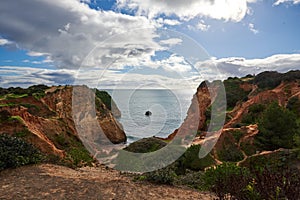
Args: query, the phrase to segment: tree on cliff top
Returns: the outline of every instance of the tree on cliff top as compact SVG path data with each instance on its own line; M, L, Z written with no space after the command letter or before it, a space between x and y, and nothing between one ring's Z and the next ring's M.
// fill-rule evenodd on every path
M296 115L292 112L279 106L278 104L274 102L267 107L262 114L262 116L259 121L259 129L260 133L258 134L256 138L260 147L265 150L275 150L279 148L283 148L292 149L294 146L294 140L295 136L299 136L300 134L299 127L298 127Z

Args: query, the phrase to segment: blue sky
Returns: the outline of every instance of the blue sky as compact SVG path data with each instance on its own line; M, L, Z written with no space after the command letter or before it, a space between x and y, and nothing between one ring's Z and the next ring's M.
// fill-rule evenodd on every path
M300 0L242 0L230 2L223 0L214 1L206 0L191 0L187 3L180 0L71 0L33 1L19 0L18 2L5 0L0 2L0 11L2 15L0 22L0 75L1 87L17 86L26 87L32 84L44 83L49 85L62 84L86 84L99 87L134 87L147 81L155 87L195 87L204 79L225 78L229 76L241 76L251 73L258 73L265 70L287 71L293 69L300 69Z

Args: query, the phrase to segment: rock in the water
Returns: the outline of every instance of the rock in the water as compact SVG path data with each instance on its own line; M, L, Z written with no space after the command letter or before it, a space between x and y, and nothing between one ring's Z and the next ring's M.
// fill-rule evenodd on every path
M152 112L150 111L146 111L145 115L148 116L152 115Z

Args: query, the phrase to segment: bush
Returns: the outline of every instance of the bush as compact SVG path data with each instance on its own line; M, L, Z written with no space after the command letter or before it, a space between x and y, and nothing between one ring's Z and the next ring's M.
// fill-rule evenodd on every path
M144 138L133 143L132 143L123 150L125 150L130 152L139 153L147 153L156 151L166 146L167 144L166 142L162 141L163 140L156 138L153 137L149 138Z
M227 107L229 110L235 107L238 102L245 101L248 99L248 95L250 91L246 91L239 86L243 83L242 82L240 79L236 78L229 78L229 79L224 81L224 85L226 90L226 93Z
M291 111L295 113L299 118L300 116L300 99L296 96L291 98L290 98L287 104L286 108Z
M260 116L261 118L262 113L265 109L265 105L261 104L254 104L249 107L248 112L247 114L243 116L241 122L248 125L251 124L253 124L258 123Z
M186 177L192 177L191 173L192 174L197 174L199 175L203 173L200 171L216 163L210 154L203 158L199 159L198 154L199 156L199 151L201 147L200 145L193 145L188 148L184 154L176 161L172 164L162 169L156 170L152 172L148 172L144 174L137 179L141 179L157 183L172 184L175 182L178 184L183 184L183 182L187 183L187 182L195 188L198 188L197 184L200 180L195 179L188 181ZM127 156L128 162L126 163L132 162L132 159L128 159ZM135 162L130 164L132 166L140 161Z
M40 98L44 97L45 93L45 90L49 88L48 86L40 84L41 85L35 85L28 87L30 88L25 89L18 87L14 88L14 87L7 88L9 89L0 88L0 95L7 95L9 94L8 98L20 98L28 96L33 96L39 99Z
M112 113L114 116L114 117L118 118L121 117L121 113L117 106L115 102L112 98L108 92L104 91L99 91L98 89L94 89L96 97L98 97Z
M146 180L155 183L164 184L168 184L172 185L174 181L177 176L172 165L169 166L162 169L157 170L150 172L148 172L143 174L144 180Z
M257 84L259 88L264 89L272 89L278 86L281 82L286 81L293 81L299 79L300 79L300 71L298 70L293 71L293 70L283 74L273 71L271 71L263 72L259 74L254 78L253 83Z
M256 146L254 145L249 141L243 141L245 142L241 142L240 145L241 150L245 152L244 153L248 156L250 156L256 153L257 149L258 150Z
M61 133L57 135L48 135L51 140L55 145L58 148L65 151L66 153L66 157L62 160L62 164L66 164L68 166L72 168L81 167L86 165L91 166L94 161L90 153L85 147L82 143L80 139L75 136L74 134L70 133L66 132L68 133Z
M246 168L242 167L239 167L234 164L226 163L216 166L215 168L211 168L206 171L203 177L204 183L204 188L215 193L221 199L225 199L226 196L230 195L236 199L247 199L245 197L247 192L246 189L252 179L250 171Z
M22 140L18 138L5 135L0 135L0 170L2 170L8 168L14 168L30 164L35 164L40 162L44 159L43 158L42 154L33 146Z
M243 136L244 134L242 131L238 130L234 130L230 132L232 136L233 136L237 143L238 143Z
M188 172L184 175L177 176L173 183L175 185L181 185L186 186L200 190L203 190L203 187L204 183L203 178L204 172L202 171L196 171L198 172L192 171L186 171Z
M237 162L243 159L244 157L238 146L227 136L226 135L222 143L222 148L218 149L217 152L217 153L219 160L227 162Z
M94 160L93 159L90 155L90 153L83 147L84 148L77 147L72 148L68 149L67 154L69 156L68 159L70 159L74 167L79 167L87 165L91 166L91 164Z
M279 85L281 83L282 79L282 74L279 73L274 71L266 71L268 72L263 72L259 74L254 78L253 83L258 85L259 88L264 89L272 89Z
M267 150L275 150L279 148L283 148L292 149L294 146L294 137L300 134L296 116L294 113L281 107L275 102L269 105L264 111L259 121L259 129L260 133L256 137L257 143L262 149Z
M1 112L0 110L0 123L5 121L9 119L11 117L10 113L6 110L2 110Z
M230 162L237 162L243 160L244 157L241 151L233 144L234 145L227 146L225 147L217 153L219 158L221 161Z
M293 169L289 168L281 169L277 171L268 169L267 167L263 169L254 171L255 176L255 180L253 186L253 190L259 195L259 199L300 199L300 173L298 169Z
M187 169L195 171L203 170L208 167L215 164L215 160L212 158L210 154L209 154L205 157L200 159L199 157L199 153L201 146L199 145L193 145L186 150L186 151L176 162L177 169L176 170L177 174L185 174L186 170Z
M238 199L245 200L251 199L255 200L262 199L300 199L300 171L297 169L293 169L288 167L282 168L271 168L265 167L257 169L253 171L248 170L248 168L241 167L231 164L227 163L220 165L215 168L211 168L205 172L203 178L204 184L204 188L209 190L217 194L220 199L226 199L226 197L230 197L230 199Z

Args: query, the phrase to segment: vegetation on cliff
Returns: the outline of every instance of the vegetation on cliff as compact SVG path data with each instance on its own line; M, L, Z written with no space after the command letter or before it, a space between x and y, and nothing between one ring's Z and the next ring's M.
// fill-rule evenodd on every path
M3 134L4 135L0 135L0 171L7 168L13 168L18 167L29 164L34 164L39 163L43 161L44 157L40 151L32 145L19 138L15 137L8 136Z
M195 106L199 107L200 120L197 132L198 136L190 147L172 164L162 169L137 175L135 180L176 185L184 185L201 190L209 190L213 192L221 199L229 198L234 199L300 199L300 174L299 170L300 156L300 71L293 71L283 74L276 72L265 72L255 76L249 75L242 78L229 78L223 82L226 90L227 104L226 121L219 139L211 152L203 158L198 157L201 145L210 140L207 130L211 115L211 106L214 102L207 88L210 84L201 84L193 98L200 105L192 105L188 115L195 114ZM92 158L76 134L71 112L71 87L49 87L40 85L26 89L18 88L0 89L0 134L3 140L0 158L0 168L15 167L25 164L35 163L41 161L40 152L52 161L59 157L58 161L73 166L80 166L93 162ZM123 131L118 130L117 137L113 137L109 122L114 127L119 127L112 115L112 111L115 104L111 104L111 98L107 93L94 90L96 98L97 117L104 126L107 135L116 140L114 142L123 142L127 139ZM162 158L167 159L172 155L162 149L170 143L174 154L177 147L186 148L169 141L177 134L176 130L168 140L153 138L144 139L129 145L125 150L137 153L143 153L154 152L161 149ZM129 166L134 167L138 171L143 164L151 164L154 160L145 156L138 159L127 157L127 154L120 153L118 159L122 165L119 169L125 169ZM22 150L7 148L11 142L20 144ZM8 154L16 156L12 164L7 165L6 161ZM27 158L26 152L32 152L37 157Z
M211 117L211 106L214 102L210 99L209 90L204 88L210 84L202 84L194 97L198 99L201 118L198 131L198 137L194 140L194 144L176 161L168 167L152 172L148 172L136 178L138 180L145 180L153 182L178 185L185 185L202 190L209 190L215 193L221 199L300 199L300 173L299 169L300 159L300 71L291 71L283 74L276 72L265 72L255 76L249 75L242 78L229 78L224 81L227 100L227 109L225 125L217 143L211 152L203 159L198 158L200 145L211 138L206 138L208 125ZM175 136L177 132L174 132L169 139Z
M15 167L20 166L19 161L11 161L16 164L9 164L7 160L11 160L9 156L13 155L21 159L25 160L22 164L29 164L37 161L33 153L34 162L22 154L17 154L23 152L30 152L25 144L31 145L44 155L43 161L67 165L73 167L86 165L90 165L95 161L85 147L79 137L74 124L72 113L72 86L56 86L50 87L43 85L37 85L26 88L0 88L0 136L5 135L4 139L1 144L2 151L0 162L7 163L6 167ZM107 93L96 90L95 100L99 125L105 124L104 133L114 143L120 143L126 141L126 136L117 123L112 114L109 101L111 98ZM84 86L75 86L84 89L89 89ZM14 144L10 149L6 149L10 144ZM19 147L14 146L20 143Z

